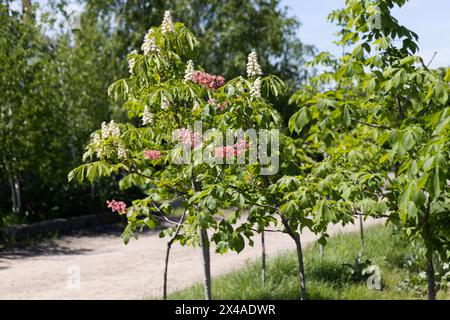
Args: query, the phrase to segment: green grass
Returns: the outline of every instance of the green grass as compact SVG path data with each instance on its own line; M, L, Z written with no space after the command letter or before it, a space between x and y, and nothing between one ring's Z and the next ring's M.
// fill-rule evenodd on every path
M320 257L318 245L309 246L305 250L305 266L309 299L420 299L425 297L416 292L401 292L395 287L408 276L408 272L402 268L406 254L412 253L413 249L393 234L392 229L377 225L366 230L365 235L365 249L361 250L359 234L340 234L331 238L325 248L324 255ZM214 279L212 284L213 298L218 300L229 299L245 300L250 299L262 300L271 299L299 299L296 256L294 252L286 252L268 260L268 277L265 289L261 283L261 269L259 261L249 263L243 268L239 270ZM353 263L357 254L362 251L363 257L368 258L381 269L382 285L382 290L369 289L364 281L353 281L344 275L346 270L344 263ZM188 288L169 295L169 299L203 299L203 288L200 283ZM439 292L438 299L449 299L448 293Z

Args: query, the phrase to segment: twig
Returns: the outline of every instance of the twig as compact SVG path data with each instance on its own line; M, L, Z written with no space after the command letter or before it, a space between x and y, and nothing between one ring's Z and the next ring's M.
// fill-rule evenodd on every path
M283 233L285 232L282 230L273 230L269 229L259 230L253 228L249 229L256 232L260 232L262 231L267 232L271 232L278 233L276 232Z
M428 68L434 60L438 52L436 51L435 51L432 57L428 63L427 63L426 67Z
M389 130L393 130L392 128L384 125L381 125L368 123L361 121L356 120L355 122L361 124L371 127L383 129Z

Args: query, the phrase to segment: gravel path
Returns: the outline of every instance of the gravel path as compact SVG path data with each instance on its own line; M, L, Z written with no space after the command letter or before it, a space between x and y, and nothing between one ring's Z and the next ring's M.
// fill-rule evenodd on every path
M132 239L128 245L124 245L119 235L121 230L113 230L107 233L79 236L67 236L53 242L22 249L17 249L6 252L0 252L0 299L140 299L146 297L158 297L161 293L165 251L167 239L159 239L157 232L148 232L141 236L139 240ZM172 248L169 267L169 291L175 291L202 280L202 270L200 248L185 247L175 244ZM226 273L243 266L247 260L260 257L260 242L255 237L255 247L247 247L241 254L231 253L220 255L212 252L212 273L213 277ZM266 232L266 250L269 255L295 248L294 244L290 237L280 233ZM339 232L358 231L358 224L343 227L333 225L329 230L330 236ZM309 232L304 232L302 238L303 244L313 243L316 237ZM364 222L367 226L378 222L372 220ZM80 276L79 288L75 279L78 272Z

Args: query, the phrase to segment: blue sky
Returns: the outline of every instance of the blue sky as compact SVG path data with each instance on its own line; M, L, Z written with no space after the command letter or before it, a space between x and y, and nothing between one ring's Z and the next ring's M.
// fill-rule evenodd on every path
M420 54L427 63L437 50L437 54L431 65L433 67L450 66L450 0L410 0L407 4L400 9L394 9L393 14L399 21L399 22L418 34L419 39ZM289 12L299 18L302 23L302 26L299 31L299 35L304 43L313 44L321 51L329 51L334 54L340 54L341 50L332 44L332 41L336 39L333 35L338 29L326 20L327 15L334 9L343 7L345 0L282 0L282 5L290 7Z

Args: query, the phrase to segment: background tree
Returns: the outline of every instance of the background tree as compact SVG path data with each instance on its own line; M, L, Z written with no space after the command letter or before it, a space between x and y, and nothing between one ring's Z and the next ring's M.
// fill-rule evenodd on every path
M347 1L344 9L335 11L330 15L331 19L346 26L340 37L339 45L350 45L353 50L334 62L334 68L321 74L308 89L299 92L294 96L301 109L292 119L292 127L299 131L313 129L325 132L332 127L334 132L327 139L340 142L328 154L343 166L348 187L341 196L353 210L360 210L367 215L385 217L400 229L407 239L418 244L424 254L428 279L428 299L435 299L436 291L434 264L433 256L438 254L443 261L449 261L449 173L447 164L449 160L449 108L448 99L450 72L430 69L423 59L415 55L418 49L416 34L400 24L389 12L396 5L401 7L406 1L402 0L386 0L365 2ZM316 60L327 63L333 60L326 54L320 54ZM315 82L320 82L324 90L318 90ZM370 23L378 20L379 24Z
M20 211L19 220L31 221L60 216L78 215L87 212L100 212L106 194L111 194L111 181L104 180L98 187L68 185L64 182L67 170L77 165L90 132L112 117L123 120L127 115L106 97L106 86L117 78L127 76L128 69L124 59L132 48L139 48L148 25L159 25L163 11L172 8L176 18L192 26L206 44L194 59L210 71L223 74L229 79L245 67L247 53L254 49L260 54L260 62L265 70L281 76L294 85L298 83L303 56L312 50L310 46L304 46L296 36L299 22L280 7L279 1L176 1L169 4L164 1L79 1L81 13L81 30L70 30L68 19L73 1L55 0L40 2L26 1L25 6L29 7L34 18L24 22L20 11L12 8L21 9L22 2L5 0L1 2L3 23L1 54L5 62L2 66L2 77L0 85L5 93L2 114L5 120L1 125L3 134L1 142L4 152L0 177L1 212ZM11 126L20 127L21 132L11 138ZM280 101L275 104L279 110L284 111L284 103ZM8 115L9 104L15 110L13 116ZM253 20L253 24L247 24L249 17ZM257 20L258 28L253 28Z

